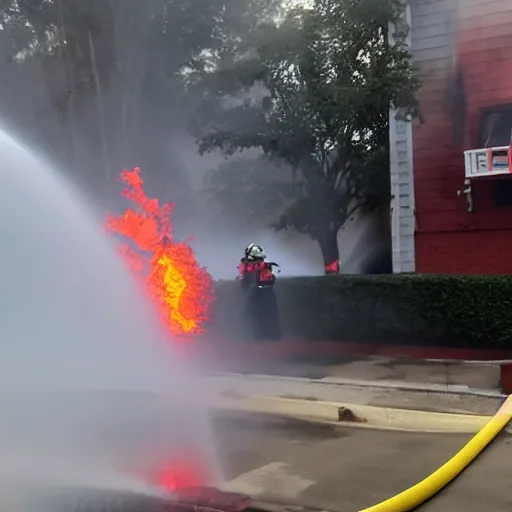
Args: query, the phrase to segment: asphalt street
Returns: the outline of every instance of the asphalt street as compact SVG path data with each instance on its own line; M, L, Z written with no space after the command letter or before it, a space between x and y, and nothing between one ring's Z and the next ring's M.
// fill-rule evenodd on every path
M356 512L400 492L423 479L454 455L470 439L468 435L406 433L342 427L281 418L230 413L223 413L216 416L213 423L221 463L227 482L223 488L230 491L246 493L259 500L312 507L334 512ZM488 512L507 512L512 510L512 494L510 482L512 463L512 436L505 434L497 439L459 478L432 500L420 508L421 512L445 511Z

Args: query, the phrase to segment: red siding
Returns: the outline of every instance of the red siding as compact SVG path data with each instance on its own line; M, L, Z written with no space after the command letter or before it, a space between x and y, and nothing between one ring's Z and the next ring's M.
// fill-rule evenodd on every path
M512 268L512 230L488 231L468 231L423 233L416 238L416 263L420 273L488 274L499 274L510 273Z
M424 122L414 127L413 134L416 217L416 268L418 272L455 273L512 273L512 225L512 207L495 207L492 200L491 183L487 180L475 179L472 184L475 209L473 213L467 213L465 198L457 196L457 190L463 188L464 174L463 150L475 147L479 114L482 108L512 102L512 0L498 2L505 7L499 15L478 16L466 20L456 40L457 65L464 78L465 120L462 140L457 142L454 137L454 127L457 120L453 113L453 79L439 78L426 78L420 97ZM485 0L481 0L481 8L485 11ZM455 77L456 65L450 74Z

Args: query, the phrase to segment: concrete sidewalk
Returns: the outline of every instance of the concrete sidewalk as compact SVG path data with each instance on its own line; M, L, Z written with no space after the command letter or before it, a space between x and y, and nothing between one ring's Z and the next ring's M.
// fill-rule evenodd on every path
M476 391L481 393L494 395L500 393L500 365L491 363L467 363L459 361L450 361L442 362L429 360L405 359L387 357L347 356L332 363L300 361L236 361L226 362L222 368L215 368L220 373L247 375L260 375L299 378L318 382L345 385L361 386L365 384L377 387L386 387L398 389L422 389L426 391L440 391L453 392Z

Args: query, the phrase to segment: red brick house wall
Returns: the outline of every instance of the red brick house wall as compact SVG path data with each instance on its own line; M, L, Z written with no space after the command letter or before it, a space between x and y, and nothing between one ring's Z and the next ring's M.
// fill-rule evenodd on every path
M419 69L424 72L422 89L420 95L422 118L413 128L413 149L416 226L415 233L416 271L422 273L512 273L512 206L497 206L494 201L492 180L479 178L472 181L474 213L467 212L465 198L457 196L457 190L463 189L464 175L463 150L478 148L478 125L482 109L501 104L512 103L512 0L454 0L434 1L416 0L412 5L412 30L414 51L414 33L421 24L420 14L427 11L433 19L436 3L451 21L445 25L446 36L452 37L448 48L444 48L444 67L439 58L435 66L435 51L416 52ZM425 4L430 4L430 10L425 8Z

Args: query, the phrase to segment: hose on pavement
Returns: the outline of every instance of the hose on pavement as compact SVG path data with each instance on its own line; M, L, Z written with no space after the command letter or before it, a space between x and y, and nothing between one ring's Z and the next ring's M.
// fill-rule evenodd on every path
M382 502L359 512L408 512L413 510L436 494L459 475L491 442L507 425L512 417L512 394L505 401L497 412L489 421L462 449L447 462L424 480L404 491Z

